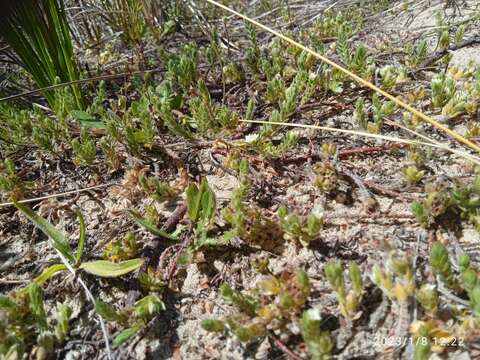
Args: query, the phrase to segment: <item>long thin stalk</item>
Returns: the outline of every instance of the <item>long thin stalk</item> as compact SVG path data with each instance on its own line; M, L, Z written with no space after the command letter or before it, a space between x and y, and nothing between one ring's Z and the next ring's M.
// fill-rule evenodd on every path
M418 145L432 147L441 149L457 155L475 163L475 164L480 165L480 158L462 151L450 148L446 145L436 141L432 142L432 140L427 138L430 142L425 142L400 138L392 136L383 135L353 130L336 128L321 126L306 124L301 124L281 122L254 120L240 120L241 122L258 124L269 125L303 128L348 134L385 140L398 143L402 143L412 145Z
M340 65L298 42L263 24L224 5L212 0L204 0L207 2L228 12L241 18L289 43L302 50L312 55L323 62L342 72L362 85L380 94L408 111L419 118L429 123L436 128L441 130L453 138L474 150L480 153L480 147L456 132L450 129L437 121L394 96L381 89L372 83L362 78Z

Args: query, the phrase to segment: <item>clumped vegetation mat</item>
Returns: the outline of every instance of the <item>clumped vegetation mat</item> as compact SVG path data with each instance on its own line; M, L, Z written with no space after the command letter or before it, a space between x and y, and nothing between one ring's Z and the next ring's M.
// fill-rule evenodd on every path
M302 0L223 1L221 5L210 0L28 0L1 4L0 52L0 359L377 359L478 359L480 355L480 121L480 7L476 1Z

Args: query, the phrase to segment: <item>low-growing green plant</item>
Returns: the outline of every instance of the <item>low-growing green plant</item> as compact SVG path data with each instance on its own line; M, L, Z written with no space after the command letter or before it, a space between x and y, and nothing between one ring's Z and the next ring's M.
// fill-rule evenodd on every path
M198 187L195 183L190 184L186 191L187 205L187 213L192 225L194 236L194 241L181 253L180 261L182 264L189 263L193 260L196 253L203 248L207 248L211 246L223 245L227 243L224 238L215 238L209 236L209 231L212 229L216 213L216 198L214 193L209 186L207 181L204 177Z
M432 106L435 108L443 108L455 95L457 91L457 87L456 82L454 78L444 73L438 73L433 76L431 81L432 101Z
M383 125L384 118L393 114L395 110L395 105L393 101L382 102L377 94L374 94L372 98L372 109L374 125L373 123L369 130L376 133L380 132Z
M102 260L82 262L82 257L86 239L84 218L79 212L80 232L77 249L74 253L65 235L50 223L27 207L14 200L15 206L43 232L48 236L50 243L61 259L62 263L49 266L31 283L24 288L14 291L8 296L2 296L0 300L0 311L5 313L7 317L1 317L0 335L1 340L0 354L19 357L24 353L32 351L32 346L36 346L35 351L38 359L45 359L53 350L55 345L63 342L68 332L68 322L70 315L70 310L64 305L58 305L57 324L53 329L49 326L42 299L41 286L55 274L67 270L74 273L74 269L83 270L93 275L101 277L117 277L129 273L142 265L143 259L134 259L117 263ZM79 279L86 292L87 298L93 301L93 297L83 281ZM36 338L36 344L31 340Z
M361 303L363 295L363 282L360 269L356 263L352 262L349 263L348 272L351 283L351 288L348 292L345 284L344 271L340 262L338 261L332 261L325 265L325 274L330 285L336 293L339 302L341 314L346 317L351 317L355 316Z
M80 137L72 140L71 144L73 152L75 156L75 160L74 161L76 165L91 165L96 158L97 152L96 145L93 139L86 129L87 128L82 128L81 132Z
M107 320L116 323L125 328L113 339L113 346L118 347L136 335L148 322L150 320L160 312L166 310L166 307L162 300L155 294L150 294L137 301L131 308L126 308L119 310L117 310L112 306L102 301L97 300L95 304L95 311Z
M446 184L442 183L438 183L436 184L428 184L425 186L426 198L420 202L417 201L412 203L411 208L418 222L425 227L429 227L434 224L436 219L443 215L450 209L452 202L447 190Z
M287 332L289 323L296 322L303 313L310 291L310 285L308 277L302 270L295 273L283 272L279 277L273 276L268 276L259 281L256 287L248 293L239 292L233 289L227 284L223 284L220 289L223 298L230 304L236 308L238 312L228 317L224 320L203 320L201 324L206 331L223 332L228 329L237 336L240 341L247 342L259 338L267 336L269 331L281 330ZM312 328L319 323L309 322L314 320L308 314L304 316L303 329L304 336L310 344L312 353L328 355L331 348L326 335Z
M300 322L300 325L302 336L312 360L326 360L331 359L331 352L333 348L333 344L330 335L327 331L322 331L320 326L322 320L320 312L318 309L310 309L303 312L302 318Z
M431 284L424 284L419 288L417 289L415 295L416 299L421 305L428 315L432 315L432 316L436 314L438 309L439 303L439 297L437 289L435 285Z
M362 130L367 130L368 128L368 115L365 108L365 102L363 98L359 97L356 101L355 105L355 109L354 116L359 128Z
M391 299L403 303L415 293L415 283L411 260L407 255L391 252L389 255L385 266L381 266L375 265L372 270L372 281Z
M216 106L211 98L209 91L204 81L200 80L198 83L199 96L194 97L190 99L189 104L190 110L192 115L191 120L191 126L197 129L200 133L204 134L210 131L220 130L233 127L237 122L239 116L225 106Z
M54 248L66 267L58 268L58 271L66 270L68 267L81 269L93 275L104 277L117 277L128 273L136 269L142 265L143 259L134 259L117 263L101 260L86 262L82 262L81 259L83 254L86 237L85 230L85 224L82 216L80 212L77 213L80 225L80 234L78 242L78 246L76 252L73 251L66 235L45 219L32 211L32 210L24 205L19 203L14 199L15 206L37 227L48 237L53 248Z
M470 258L466 255L461 255L458 260L459 270L459 274L455 274L447 249L443 244L437 242L432 245L430 257L430 261L432 268L438 276L441 281L449 288L458 293L465 290L469 297L472 314L477 317L480 317L480 279L477 274L470 266Z
M307 246L312 241L318 239L323 223L322 217L313 212L307 217L303 218L295 214L290 214L285 206L281 206L278 211L281 226L285 236L288 241L290 239L299 241L302 245Z
M102 16L106 19L112 30L119 33L123 42L127 45L138 44L143 38L147 30L146 16L148 15L147 1L141 0L101 0L101 5L103 9Z
M472 224L478 231L480 228L479 224L480 204L480 179L478 175L472 183L467 185L463 184L459 184L452 189L445 184L440 182L435 184L426 184L425 189L427 196L422 202L414 202L411 207L414 214L421 225L425 227L429 227L433 225L445 214L451 214L450 220L464 220Z
M418 183L423 179L425 175L425 171L419 170L414 164L413 166L409 166L403 169L402 172L404 177L406 181L409 185L414 185Z
M27 287L20 290L15 290L6 295L0 295L0 353L3 359L20 359L29 354L34 355L36 359L44 360L50 357L56 348L63 344L69 331L69 323L72 311L67 305L58 303L55 315L56 319L54 324L48 319L44 304L42 287L35 283L31 283Z
M118 262L128 260L134 258L138 256L140 251L140 245L135 234L129 231L122 239L113 240L106 245L103 252L103 257L108 260L115 262Z
M223 217L232 229L223 234L224 241L229 241L234 237L238 237L250 245L259 246L265 249L272 250L277 246L276 240L282 238L282 230L277 220L266 216L260 209L246 205L247 196L250 190L250 183L246 179L248 172L248 162L242 161L240 173L244 180L241 183L233 192L231 199L230 205L223 209L222 213Z
M407 45L406 52L407 54L405 60L405 64L409 67L413 68L417 68L426 59L428 52L428 44L426 39L421 39L416 46Z
M327 193L331 193L335 191L338 187L339 183L339 176L335 168L330 164L326 162L320 162L315 165L313 170L315 175L314 184L320 191Z
M20 178L13 162L13 161L7 158L3 162L2 166L0 168L0 191L9 195L10 197L21 198L25 197L26 195L30 193L34 185L32 182L25 181Z
M199 75L198 74L197 64L198 58L198 50L194 44L188 44L183 47L182 52L178 55L171 55L168 60L167 67L167 78L171 81L179 84L182 89L185 93L189 92L191 86L193 86L197 83Z
M139 182L143 190L151 197L157 201L161 202L172 199L177 193L175 189L171 187L168 183L162 181L158 178L154 176L140 176Z
M458 281L455 277L450 260L449 259L448 252L444 245L438 242L437 242L432 245L431 249L430 258L430 263L432 268L439 277L444 284L450 288L454 289L458 291L459 289L459 285Z

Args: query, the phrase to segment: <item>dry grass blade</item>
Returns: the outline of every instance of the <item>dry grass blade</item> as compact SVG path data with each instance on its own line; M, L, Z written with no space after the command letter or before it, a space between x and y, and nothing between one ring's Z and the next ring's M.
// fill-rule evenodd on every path
M48 195L43 196L34 198L19 200L18 203L22 204L34 202L48 199L53 198L57 198L66 196L92 190L108 187L114 185L115 185L115 183L112 183L108 184L103 184L94 186L66 192ZM7 202L3 203L0 203L0 207L12 206L15 204L12 202Z
M370 133L354 130L343 129L321 126L314 125L278 122L254 120L239 120L242 122L259 124L283 126L304 128L318 130L341 133L384 140L388 141L413 145L427 146L441 149L462 157L480 166L480 158L459 150L453 149L448 146L424 137L430 142L425 142L400 138L392 136ZM415 133L418 136L425 137L422 134Z
M310 54L325 63L342 72L364 86L367 87L376 92L400 106L419 118L429 123L436 128L441 130L453 138L474 150L480 153L480 147L456 132L443 125L429 116L416 109L399 99L383 90L340 65L298 42L259 22L228 7L213 0L204 0L207 2L241 18L289 43Z

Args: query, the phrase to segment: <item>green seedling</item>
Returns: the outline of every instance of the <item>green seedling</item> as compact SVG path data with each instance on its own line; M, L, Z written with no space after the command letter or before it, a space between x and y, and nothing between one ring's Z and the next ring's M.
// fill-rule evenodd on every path
M197 129L200 133L204 134L210 131L216 130L220 130L224 128L230 128L236 124L239 116L225 106L216 106L211 98L209 91L204 81L200 80L198 83L198 88L199 96L191 98L189 102L190 111L192 115L191 120L191 126Z
M433 225L438 218L446 213L450 209L452 208L452 199L449 193L448 193L446 185L442 183L435 184L426 184L425 189L427 196L425 199L419 202L417 201L412 203L411 208L417 220L422 226L427 228Z
M355 105L355 110L354 115L359 128L362 130L367 130L368 128L368 116L365 107L365 103L363 98L359 97L356 102Z
M159 202L163 202L171 199L176 196L176 191L167 183L160 180L156 177L152 177L140 176L139 181L140 185L144 191L148 194L154 199Z
M134 259L122 262L116 263L101 260L86 262L81 261L83 253L85 241L85 224L82 216L80 212L77 213L79 218L80 226L80 234L76 253L71 249L70 244L66 235L57 229L45 219L35 213L29 208L21 204L14 200L14 205L50 239L52 247L57 251L65 266L75 268L81 269L93 275L104 277L117 277L128 273L136 269L142 265L143 259Z
M57 304L56 316L56 325L49 324L44 304L42 287L33 282L25 288L11 292L7 295L0 295L0 355L6 359L18 359L34 354L37 359L46 359L50 357L54 351L56 347L60 347L64 342L69 330L69 323L71 315L71 310L67 305L61 304Z
M418 183L424 178L425 174L425 172L421 170L417 170L419 169L417 167L413 165L403 169L402 172L405 179L408 185L414 185Z
M252 73L256 75L259 74L260 67L259 67L261 52L258 43L257 38L257 34L256 30L254 26L248 22L244 22L249 42L249 46L246 50L246 62L250 69Z
M443 244L437 242L432 245L430 256L430 263L432 268L439 277L442 282L450 288L455 290L459 290L459 284L454 274L447 250Z
M96 157L97 151L95 143L90 135L86 129L87 128L82 128L80 137L72 140L71 144L73 152L75 156L75 160L74 161L76 165L88 165L92 164Z
M382 128L384 119L389 116L393 114L395 110L395 102L391 101L382 102L377 94L374 94L372 98L372 109L374 124L370 129L374 132L380 132L381 128Z
M191 87L197 83L199 75L197 66L198 58L198 50L194 44L186 44L179 55L172 55L169 59L167 65L167 79L173 82L178 83L184 92L188 93Z
M427 56L428 52L428 44L426 39L421 39L415 47L411 46L407 46L407 52L406 50L407 55L405 59L405 64L409 67L416 68L424 62Z
M455 95L457 91L457 87L455 79L448 75L448 76L443 73L436 73L432 78L431 82L432 100L431 100L433 108L443 108Z
M321 324L321 315L319 309L310 309L303 312L302 318L300 322L302 337L307 347L309 354L313 360L326 360L331 359L331 352L333 348L333 344L329 333L321 330L320 326Z
M332 261L325 265L325 274L330 285L336 293L339 302L341 314L346 317L353 317L357 312L363 296L363 282L360 269L356 263L350 262L348 271L352 289L348 292L347 290L344 277L344 271L340 262L334 262Z
M280 277L268 276L261 280L256 287L248 294L237 291L226 284L222 285L220 290L223 298L238 310L237 314L230 315L224 320L204 320L201 325L206 331L223 332L226 328L237 336L240 341L246 342L266 336L269 330L286 330L287 326L298 318L302 313L310 292L310 285L307 275L299 270L296 274L284 272ZM314 337L315 333L306 334L309 341L316 342L320 338ZM310 327L308 331L314 331Z
M415 284L411 261L406 255L396 254L392 252L389 256L385 267L375 265L372 270L372 280L391 300L395 300L401 303L405 303L415 292Z
M114 240L108 243L104 250L103 255L104 258L113 262L119 262L127 260L134 258L139 255L140 250L140 246L136 237L134 233L128 232L122 239Z
M166 310L165 303L156 295L151 294L146 296L135 303L133 307L120 310L117 310L112 306L104 302L97 300L95 304L95 311L108 321L114 322L125 328L113 339L113 346L117 347L123 344L134 336L155 316L162 311Z
M7 194L12 197L19 198L25 197L26 195L30 193L33 187L33 183L22 180L15 168L15 164L8 158L4 160L3 165L0 169L0 191Z
M313 170L315 175L314 184L320 191L328 194L334 192L338 188L339 182L339 176L335 168L328 163L324 162L320 162L315 165Z
M147 2L135 0L101 0L100 2L103 9L104 9L103 16L107 21L112 30L121 34L121 38L125 45L134 45L139 43L145 35L147 30L147 24L146 20L148 13Z
M286 206L281 206L278 211L278 215L282 229L284 232L284 237L288 240L294 240L299 241L302 245L307 246L312 241L318 238L323 224L323 218L312 212L307 218L303 218L295 214L289 214Z
M417 288L415 295L417 300L421 305L426 312L431 315L435 315L437 313L439 301L439 296L435 285L429 284L423 284L418 290Z

